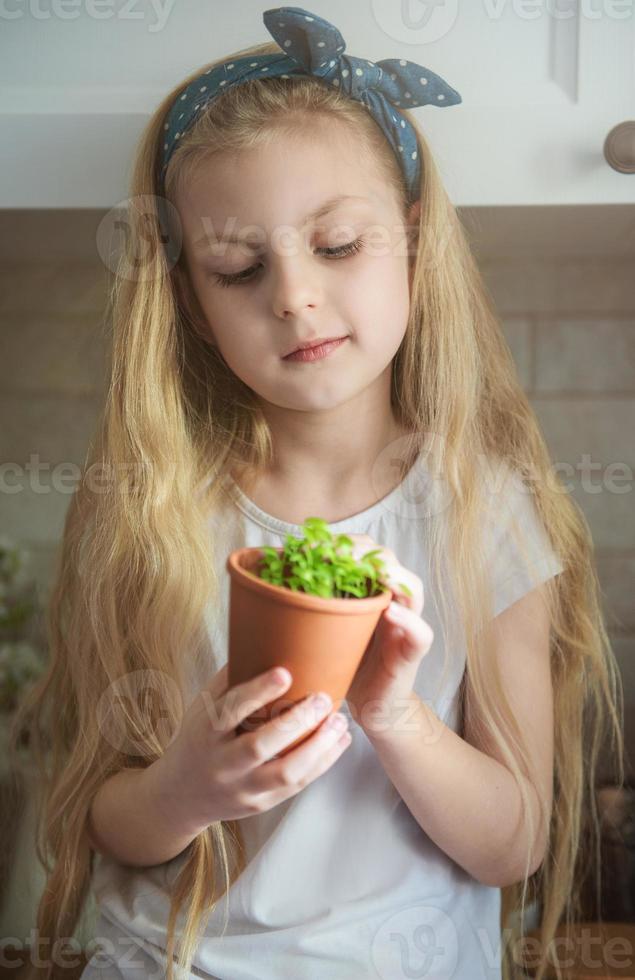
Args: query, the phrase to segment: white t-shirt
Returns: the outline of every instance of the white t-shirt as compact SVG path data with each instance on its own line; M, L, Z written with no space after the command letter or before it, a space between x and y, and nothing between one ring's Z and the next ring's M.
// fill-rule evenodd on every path
M229 907L223 897L206 925L190 976L221 980L398 980L415 977L437 980L498 980L501 976L500 889L481 885L446 855L420 828L385 772L371 744L344 702L340 710L349 716L353 742L332 767L296 795L270 810L241 820L248 865L229 891ZM395 552L401 564L417 573L423 581L425 600L422 616L434 630L434 643L416 674L415 690L453 730L460 731L459 690L466 660L464 644L453 646L445 675L442 631L427 559L426 538L430 509L425 490L432 485L421 456L401 484L381 500L360 513L328 525L334 533L364 533ZM161 977L169 905L167 894L186 854L160 866L141 869L122 867L98 853L93 884L98 911L95 939L104 944L111 963L94 956L82 975L84 980ZM538 521L532 497L515 475L504 494L494 496L490 520L484 520L484 545L493 581L495 615L563 568ZM224 561L230 551L241 546L282 545L287 532L300 537L301 528L263 513L228 477L226 502L211 518L220 588L220 615L207 619L214 661L193 691L200 689L226 661L229 583ZM513 514L526 534L529 553L522 556L508 526ZM227 910L230 922L220 938Z

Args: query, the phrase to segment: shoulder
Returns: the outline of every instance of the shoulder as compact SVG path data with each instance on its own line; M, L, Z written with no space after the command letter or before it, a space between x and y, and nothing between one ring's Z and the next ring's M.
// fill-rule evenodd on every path
M504 462L498 462L483 471L483 501L484 507L482 528L484 553L494 588L495 615L533 588L564 570L564 565L553 546L551 535L541 515L535 488L522 474Z

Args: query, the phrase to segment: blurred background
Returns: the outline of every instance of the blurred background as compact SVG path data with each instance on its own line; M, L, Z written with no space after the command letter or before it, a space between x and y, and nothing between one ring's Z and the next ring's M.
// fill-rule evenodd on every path
M416 108L494 301L521 380L541 423L554 463L589 522L594 541L607 625L624 684L628 792L616 798L608 782L612 761L607 755L598 791L606 816L606 884L602 912L609 921L635 922L635 491L635 25L632 5L597 8L595 17L583 3L560 4L572 14L559 20L538 5L541 17L523 17L521 5L502 5L499 17L475 4L469 10L447 3L431 16L395 3L356 2L345 5L314 0L310 8L338 25L352 54L403 57L431 66L463 95L463 104L441 113L430 107ZM0 111L2 126L0 201L0 730L2 740L16 700L47 662L43 618L66 508L79 477L107 384L110 334L106 305L113 274L109 248L116 239L125 247L122 223L134 144L149 115L169 87L189 71L222 53L269 37L261 21L266 5L249 0L236 9L222 3L136 4L137 17L125 17L123 5L111 7L112 17L98 18L88 5L76 5L77 18L43 5L49 16L37 16L25 5L0 13ZM36 794L26 772L20 803L11 799L0 776L0 943L27 940L43 881L32 849ZM81 942L91 934L92 908L77 931ZM588 919L598 913L589 896Z

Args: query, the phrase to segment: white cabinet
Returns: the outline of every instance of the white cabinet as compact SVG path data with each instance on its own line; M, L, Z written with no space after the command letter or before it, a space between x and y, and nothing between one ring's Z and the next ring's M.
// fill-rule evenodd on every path
M345 4L331 0L312 0L308 7L340 28L349 54L375 59L408 58L437 72L462 94L463 104L442 109L431 105L414 110L432 145L450 195L457 206L622 203L635 201L635 175L612 170L602 154L605 138L615 125L635 118L635 0L451 0L435 5L416 0L359 0ZM219 0L126 0L8 0L0 5L0 123L2 127L0 207L109 207L126 197L135 142L155 106L188 72L226 53L270 38L261 17L268 4L247 0L235 5Z

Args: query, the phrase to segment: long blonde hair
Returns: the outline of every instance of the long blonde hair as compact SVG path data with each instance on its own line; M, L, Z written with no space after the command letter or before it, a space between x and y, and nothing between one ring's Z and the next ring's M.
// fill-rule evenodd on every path
M271 462L271 434L251 390L236 377L200 333L183 263L170 270L162 245L156 203L163 126L168 109L197 71L165 97L145 129L135 159L129 211L129 245L145 258L138 275L130 275L129 254L124 253L109 297L113 334L110 386L84 472L107 474L105 491L84 478L68 508L48 615L50 667L24 701L13 724L13 748L25 737L40 769L44 798L37 831L37 852L47 877L36 920L41 937L72 936L90 885L93 856L84 833L91 800L105 779L123 768L141 768L157 760L180 725L187 669L207 652L203 611L217 590L205 520L215 502L216 478L238 465L253 473ZM444 189L424 137L411 113L400 110L417 129L421 158L420 213L408 328L393 363L391 407L408 431L439 435L429 441L428 465L443 475L455 502L451 522L431 521L429 547L436 570L447 551L467 647L467 668L475 707L520 787L527 821L531 827L531 808L523 777L532 775L532 762L497 675L492 679L481 632L491 613L491 599L480 557L481 461L502 461L531 483L536 510L565 571L546 583L551 620L551 666L554 694L555 759L547 857L537 872L503 891L503 975L509 980L528 896L540 903L542 944L537 980L542 980L556 926L579 916L580 885L589 859L580 846L590 829L599 878L599 825L594 793L598 753L610 733L619 784L623 783L623 718L619 674L603 622L590 531L581 512L553 475L548 453L458 217ZM164 190L170 202L191 168L207 154L240 150L310 126L318 117L341 124L373 157L407 210L402 172L384 136L365 107L312 77L261 79L231 88L202 112L171 159ZM176 963L189 971L202 926L245 864L238 822L215 822L191 842L173 888L167 932L168 980ZM104 738L104 719L94 709L106 691L130 692L119 719L127 738ZM140 697L132 683L137 671L153 671L153 698ZM280 51L269 42L236 52L236 56ZM176 922L183 912L187 915L177 949Z

